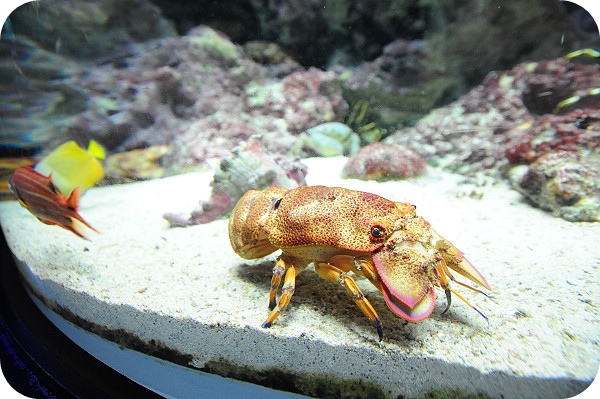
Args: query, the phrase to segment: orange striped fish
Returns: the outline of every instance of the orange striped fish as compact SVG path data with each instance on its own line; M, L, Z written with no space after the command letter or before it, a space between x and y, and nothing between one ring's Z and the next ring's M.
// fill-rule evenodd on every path
M79 200L81 193L79 186L73 189L68 198L64 195L52 181L52 172L49 176L45 176L35 170L30 166L22 166L16 169L9 182L9 186L21 205L27 209L43 223L51 225L57 225L72 232L80 237L87 239L84 235L84 229L82 224L86 226L92 230L97 231L78 214Z

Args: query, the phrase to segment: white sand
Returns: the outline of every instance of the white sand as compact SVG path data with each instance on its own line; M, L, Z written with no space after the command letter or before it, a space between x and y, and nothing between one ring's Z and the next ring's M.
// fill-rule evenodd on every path
M266 316L273 255L259 261L245 261L234 254L229 245L226 220L185 228L170 229L161 215L166 212L187 212L209 196L210 172L133 184L92 189L82 199L82 216L102 233L92 235L89 243L57 227L43 225L15 202L0 204L0 220L11 249L29 267L22 267L28 282L50 305L57 304L84 319L109 330L121 330L146 342L152 340L189 357L190 366L199 367L229 364L258 372L279 368L294 376L318 376L333 380L349 380L372 384L389 397L418 395L424 390L455 389L467 393L483 392L492 396L561 398L578 394L596 376L600 362L599 272L600 264L600 223L570 223L531 207L503 183L479 185L461 183L465 178L430 168L426 176L406 181L382 183L340 179L345 158L307 159L309 185L339 186L376 193L392 200L413 203L434 228L465 252L470 261L486 276L494 291L492 300L460 287L456 288L489 317L489 323L455 297L449 313L440 315L446 304L442 290L438 290L438 303L431 317L420 323L408 323L391 314L379 292L360 282L383 321L385 339L380 345L376 332L342 288L321 279L311 270L299 275L292 303L269 330L260 327Z

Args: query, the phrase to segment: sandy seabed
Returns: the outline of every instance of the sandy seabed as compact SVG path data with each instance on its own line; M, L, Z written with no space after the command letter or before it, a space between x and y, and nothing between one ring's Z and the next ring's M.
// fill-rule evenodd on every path
M377 333L342 288L321 279L310 269L298 276L295 294L288 308L268 330L260 327L266 316L271 269L277 253L252 262L238 258L229 245L226 220L184 228L170 228L162 216L165 212L188 212L210 196L211 172L196 173L140 183L91 189L82 199L81 215L100 232L87 241L57 227L42 224L15 202L0 204L0 220L8 242L32 291L49 305L86 321L95 332L120 331L144 342L157 342L184 357L186 365L256 382L276 369L305 381L306 389L293 388L309 395L316 392L305 376L359 384L376 387L385 397L416 396L425 391L448 389L506 397L569 397L581 392L597 374L600 361L600 318L599 313L600 223L571 223L532 207L504 182L472 184L463 177L429 167L425 175L405 181L367 182L339 177L346 158L307 158L309 185L338 186L375 193L392 200L416 204L418 214L428 220L435 229L462 250L493 287L492 298L456 287L489 318L488 322L455 297L450 312L441 315L446 303L441 289L433 315L421 323L404 322L388 310L380 293L363 280L358 282L383 320L385 340L378 343Z

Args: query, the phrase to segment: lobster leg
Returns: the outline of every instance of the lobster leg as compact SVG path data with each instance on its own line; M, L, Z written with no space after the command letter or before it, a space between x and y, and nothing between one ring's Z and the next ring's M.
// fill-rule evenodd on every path
M274 309L276 305L276 296L283 277L285 273L286 265L284 261L280 257L276 262L275 266L273 268L273 273L269 295L269 303L268 307L270 311Z
M297 267L293 264L285 262L282 258L278 259L274 268L274 274L272 280L270 295L270 302L269 306L271 311L265 322L262 325L263 328L267 328L271 326L273 322L287 306L293 296L295 288L295 281L297 273ZM271 308L271 303L275 304L275 296L281 281L281 277L283 273L285 273L284 284L282 288L282 292L279 303ZM283 272L279 271L283 268Z
M359 308L372 322L378 333L381 342L383 336L382 323L377 313L373 307L357 285L353 278L343 270L329 263L315 263L315 269L319 276L325 279L339 284L343 286Z

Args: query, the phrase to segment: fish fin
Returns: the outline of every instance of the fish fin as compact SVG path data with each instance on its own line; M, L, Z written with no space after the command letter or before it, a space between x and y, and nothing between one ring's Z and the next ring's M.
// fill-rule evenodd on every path
M68 222L63 223L55 221L39 219L42 222L49 225L55 225L60 227L66 230L70 231L76 235L88 241L91 241L86 235L87 232L83 225L96 232L99 232L90 225L75 211L72 216L68 217Z
M53 194L57 196L61 196L64 195L62 191L60 189L54 182L52 177L53 173L53 171L52 171L47 178L47 182L46 180L49 189L51 190Z
M76 187L71 193L67 201L67 207L74 212L70 216L74 219L82 223L89 228L94 231L99 232L95 228L90 225L78 212L79 206L79 199L81 195L81 191L80 187ZM72 227L68 229L83 237L83 235L78 231L73 231L74 226L70 226Z
M41 222L47 225L55 225L66 228L66 227L59 223L58 222L46 219L44 219L38 216L35 217Z
M62 225L60 226L72 232L78 236L88 241L92 241L83 233L85 233L85 229L79 223L79 221L84 224L92 230L97 232L97 230L96 230L81 218L82 219L72 220L72 221L71 225L67 226Z
M68 207L75 212L77 212L79 208L79 200L81 196L81 188L79 187L75 187L72 191L68 199L67 200L67 207Z
M29 207L25 201L19 198L17 198L18 203L24 208L28 210L29 210Z
M88 145L88 150L87 148L88 153L98 159L105 159L106 155L104 147L99 143L96 141L92 139L90 141Z

